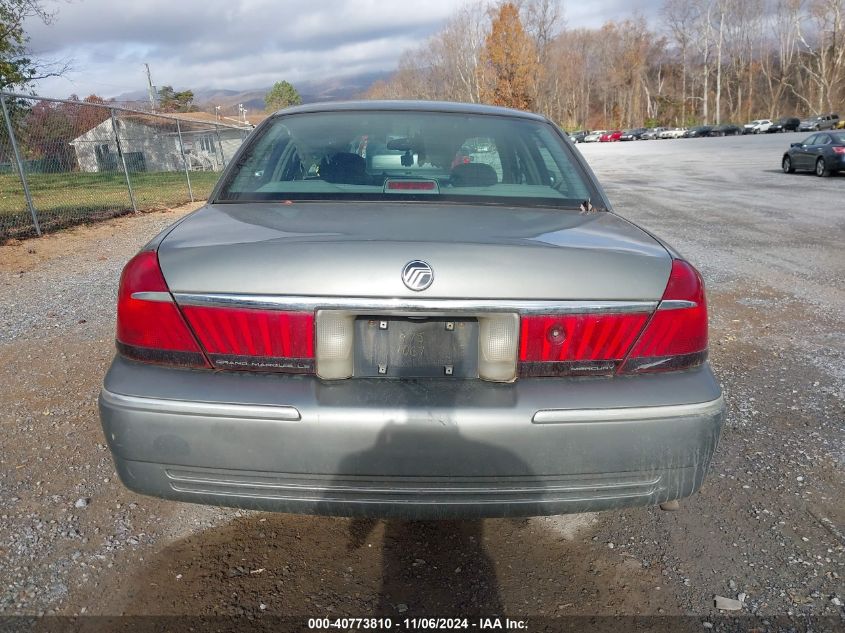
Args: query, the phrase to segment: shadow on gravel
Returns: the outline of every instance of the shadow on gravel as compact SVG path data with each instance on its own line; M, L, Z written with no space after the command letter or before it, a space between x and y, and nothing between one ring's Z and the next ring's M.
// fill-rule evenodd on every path
M573 614L606 614L679 613L678 605L669 591L655 591L654 587L664 584L659 571L617 554L582 534L582 540L568 540L552 527L534 520L440 521L436 522L372 521L269 514L252 514L221 527L200 532L132 564L136 567L102 583L109 595L103 609L110 613L218 615L256 617L266 614L307 617L382 616L395 620L426 615L461 617L523 614L556 617Z

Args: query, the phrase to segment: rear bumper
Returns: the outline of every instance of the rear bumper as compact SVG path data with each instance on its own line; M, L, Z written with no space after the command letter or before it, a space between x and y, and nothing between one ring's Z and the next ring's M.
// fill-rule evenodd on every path
M160 368L117 359L108 373L100 400L101 421L121 479L131 490L168 499L273 511L336 515L423 518L548 515L654 504L690 495L701 486L719 437L724 413L720 391L708 367L671 374L617 378L529 379L508 385L469 381L426 380L414 381L373 380L321 381L315 377L224 373Z

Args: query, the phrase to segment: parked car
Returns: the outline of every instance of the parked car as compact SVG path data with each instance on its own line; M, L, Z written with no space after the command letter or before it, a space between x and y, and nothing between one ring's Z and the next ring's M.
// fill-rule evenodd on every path
M639 140L642 138L643 134L647 132L646 128L637 128L633 129L625 130L620 137L619 141L628 141Z
M801 122L800 119L793 117L784 117L774 122L766 131L768 133L793 132L797 131Z
M663 139L673 139L682 138L687 130L683 128L671 128L663 130L659 135L658 138Z
M836 124L834 129L841 130L841 129L845 129L845 119L841 119Z
M768 119L762 119L760 120L755 120L748 123L743 126L743 134L757 134L766 132L772 124L772 121Z
M206 204L153 238L122 270L117 302L117 351L98 400L102 425L120 478L131 490L168 499L267 511L421 519L463 517L547 515L656 504L692 494L703 484L726 412L719 385L707 362L707 306L703 281L694 267L656 237L617 215L583 159L544 116L490 106L420 102L318 103L285 109L263 120L233 157ZM417 154L417 163L373 172L355 150L363 137ZM478 139L491 139L490 161L449 166L452 156Z
M785 173L793 173L797 170L806 170L813 171L817 176L824 177L845 169L845 132L834 131L813 134L802 142L792 143L788 151L782 157L782 168Z
M838 114L832 113L830 114L821 115L802 120L798 128L798 131L818 131L836 128L840 121Z
M569 134L570 140L574 143L583 143L585 138L588 133L587 131L576 131Z
M743 134L752 134L756 132L757 128L764 120L753 120L743 125Z
M602 135L606 133L606 130L596 130L598 131L593 131L586 135L583 142L588 143L594 142L598 142Z
M614 131L609 131L602 135L599 139L600 142L615 142L619 141L623 133L621 130L616 130Z
M658 139L660 134L668 128L662 127L655 127L657 128L652 128L644 132L641 136L641 140L654 140Z
M736 125L732 124L721 124L714 127L711 131L711 136L730 136L739 135L743 134L743 129Z
M711 135L713 128L707 125L702 125L691 128L686 131L684 135L685 138L694 138L707 137Z

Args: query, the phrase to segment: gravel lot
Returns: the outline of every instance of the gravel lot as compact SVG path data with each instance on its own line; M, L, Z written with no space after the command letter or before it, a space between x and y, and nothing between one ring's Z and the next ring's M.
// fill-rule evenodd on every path
M779 173L780 154L799 134L751 137L579 145L608 191L617 212L665 238L704 272L711 305L711 358L729 403L729 418L709 478L701 492L670 513L651 508L523 521L501 520L438 523L374 522L264 514L164 502L131 494L118 483L96 416L96 396L113 350L114 301L120 268L136 249L188 209L122 218L0 248L0 614L206 614L391 615L396 619L416 614L541 616L642 614L696 616L694 631L715 620L714 595L741 600L743 615L831 617L818 630L842 630L845 619L845 304L845 175L826 179Z

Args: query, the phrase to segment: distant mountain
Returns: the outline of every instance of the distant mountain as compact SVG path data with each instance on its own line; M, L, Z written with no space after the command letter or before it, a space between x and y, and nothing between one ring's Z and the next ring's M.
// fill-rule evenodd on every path
M302 97L304 103L323 101L337 101L355 98L364 93L377 81L385 79L391 75L389 71L365 73L349 76L297 82L294 85ZM237 115L238 104L242 104L249 112L260 112L264 110L264 96L270 88L269 87L245 90L218 89L214 88L192 88L195 96L194 102L201 109L212 112L215 106L220 106L222 114ZM119 102L145 106L148 102L147 91L138 90L117 95L114 99ZM188 87L180 86L176 90L186 89Z
M387 79L394 72L388 71L365 73L352 76L305 82L301 82L295 86L302 96L304 103L319 101L335 101L355 98L368 90L377 81Z

